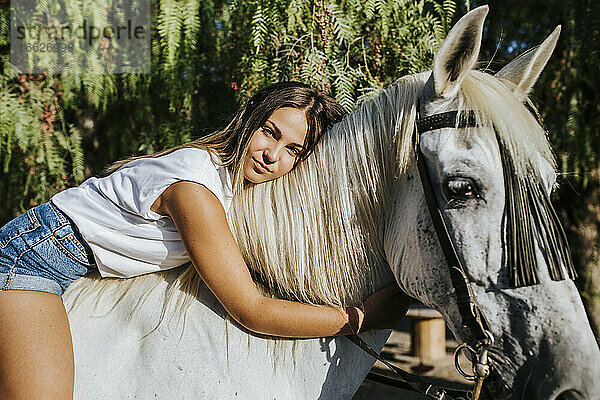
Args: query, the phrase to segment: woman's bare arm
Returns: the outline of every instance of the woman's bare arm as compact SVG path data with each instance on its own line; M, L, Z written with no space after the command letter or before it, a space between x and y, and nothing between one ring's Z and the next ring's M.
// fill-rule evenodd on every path
M262 296L257 289L229 228L223 207L214 194L205 187L194 182L182 181L172 185L163 192L155 204L160 204L160 211L170 216L174 222L195 268L203 280L231 316L242 325L251 331L275 336L295 338L307 338L346 335L359 332L364 316L361 309L350 307L345 310L339 307L319 306Z

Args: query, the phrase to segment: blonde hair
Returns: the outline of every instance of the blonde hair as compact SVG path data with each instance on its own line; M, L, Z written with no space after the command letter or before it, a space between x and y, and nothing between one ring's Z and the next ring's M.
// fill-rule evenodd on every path
M428 72L402 78L350 114L324 134L313 155L284 177L245 189L235 197L228 216L230 224L249 268L261 283L257 285L265 295L283 297L309 303L343 306L359 304L382 283L393 278L384 256L383 212L388 206L388 191L395 179L406 172L413 164L412 136L417 112L416 108L419 94L429 76ZM464 80L459 95L460 108L475 110L479 124L494 128L516 162L516 171L520 174L534 174L544 160L554 163L544 131L508 85L487 74L472 70ZM166 303L175 305L169 311L180 317L196 297L202 281L190 265L168 288ZM95 293L115 284L113 280L105 279L87 287ZM134 278L118 286L124 288L138 284Z

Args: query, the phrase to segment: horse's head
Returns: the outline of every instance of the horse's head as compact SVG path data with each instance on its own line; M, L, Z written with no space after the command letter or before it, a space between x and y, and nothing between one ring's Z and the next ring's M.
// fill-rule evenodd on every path
M432 123L419 136L420 147L439 209L481 308L489 322L495 341L491 354L493 366L505 385L488 385L493 399L500 397L498 390L506 386L508 398L563 399L597 399L600 395L600 354L574 283L568 277L573 274L562 230L548 199L555 180L554 163L544 131L524 103L530 90L553 51L560 29L556 29L542 45L513 61L494 76L471 70L478 59L484 20L489 8L480 7L467 14L451 30L436 56L432 72L420 95L419 118L424 118L450 111L473 111L465 128ZM407 292L442 312L455 335L461 341L471 341L471 333L461 323L453 285L425 204L416 167L400 180L399 193L394 194L396 204L414 206L389 219L386 229L386 252L400 282ZM395 233L403 235L414 221L415 231L406 234L405 241L389 237Z

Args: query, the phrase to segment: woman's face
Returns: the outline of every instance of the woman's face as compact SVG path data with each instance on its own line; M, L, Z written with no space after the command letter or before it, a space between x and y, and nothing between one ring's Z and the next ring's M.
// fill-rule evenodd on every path
M308 127L304 109L300 109L288 107L283 107L274 111L263 126L254 132L249 144L249 148L243 164L243 171L245 179L252 183L259 183L278 178L292 169L298 156L302 150Z

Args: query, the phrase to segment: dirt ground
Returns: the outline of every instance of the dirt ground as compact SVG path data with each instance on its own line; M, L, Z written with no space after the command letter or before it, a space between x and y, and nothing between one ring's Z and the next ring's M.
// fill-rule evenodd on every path
M424 360L411 355L411 344L410 321L406 318L391 335L381 354L384 359L408 372L414 372L424 370L420 375L440 385L460 390L470 390L470 383L459 375L454 366L453 353L457 344L448 331L446 337L446 356L439 360ZM427 400L426 396L415 393L365 379L354 396L352 400L396 400L400 399L407 400ZM395 375L382 363L377 361L372 369L373 372L393 377ZM468 371L468 363L461 363L464 369Z

